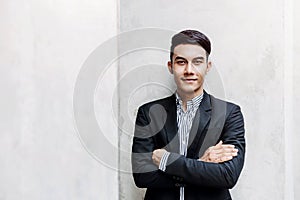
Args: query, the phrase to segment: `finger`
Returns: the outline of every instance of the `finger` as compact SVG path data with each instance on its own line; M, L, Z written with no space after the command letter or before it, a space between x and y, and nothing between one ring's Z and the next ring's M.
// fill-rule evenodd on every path
M232 153L237 154L238 153L238 149L225 149L224 148L223 153ZM221 153L223 152L218 152Z
M221 157L225 157L232 156L234 157L237 156L237 153L224 153L220 155L217 156Z
M222 149L223 148L222 145L218 144L216 146L212 146L208 149L213 150Z
M217 152L220 153L224 151L225 148L225 151L230 152L232 148L233 149L234 149L234 145L227 144L223 145L223 141L219 141L218 144L217 144L214 146L209 147L205 152L204 155L206 155L213 151L218 150Z
M225 155L225 156L229 155L233 156L237 156L238 152L236 151L229 151L223 150L225 151L217 151L211 152L211 154L215 154L219 156L221 156Z
M233 158L231 157L217 157L219 158L211 159L210 158L209 162L217 163L221 163L229 160Z
M158 150L154 150L152 153L152 159L158 158L157 157Z
M222 149L214 149L209 153L214 154L221 154L225 152L230 152L232 151L227 151L221 148Z
M221 157L216 158L218 159L214 159L214 161L218 161L220 163L221 162L225 162L233 159L233 156L223 156Z
M154 162L155 158L155 155L153 153L152 155L152 159Z
M220 160L221 162L225 162L233 159L233 157L231 156L224 156L226 157L221 157Z
M231 149L235 149L235 146L230 144L221 144L221 146L219 142L216 146L212 146L208 149L225 149L223 148L229 149L227 148Z
M238 152L238 149L234 148L224 148L224 152Z
M207 150L218 148L216 149L221 148L222 148L223 142L221 139L217 144L208 148Z
M222 144L223 149L224 147L227 148L235 148L235 145L229 144Z
M233 157L237 156L237 152L232 152L234 153L230 152L224 152L222 153L217 154L215 153L211 153L208 158L211 160L215 160L221 158L231 157L230 158L230 160L232 156Z
M208 157L208 153L207 150L201 158L202 159L203 157L203 159L207 157Z
M222 149L226 151L238 152L237 151L239 150L233 146L222 146Z
M219 142L219 143L214 146L209 147L208 150L217 149L221 149L222 147L222 141Z
M210 153L214 153L218 154L225 153L236 153L239 151L237 149L227 148L223 148L219 149L212 149Z

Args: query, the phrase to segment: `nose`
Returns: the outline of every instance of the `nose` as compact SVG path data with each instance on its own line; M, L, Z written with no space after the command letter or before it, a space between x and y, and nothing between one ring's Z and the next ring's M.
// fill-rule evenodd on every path
M194 67L192 63L193 62L188 62L185 69L185 73L189 74L193 74L194 72Z

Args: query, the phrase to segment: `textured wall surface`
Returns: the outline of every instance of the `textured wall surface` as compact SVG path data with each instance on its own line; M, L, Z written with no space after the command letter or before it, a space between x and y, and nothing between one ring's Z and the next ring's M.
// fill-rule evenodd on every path
M292 114L294 128L293 131L293 139L292 137L293 145L293 163L294 161L293 167L294 187L294 199L300 199L300 155L299 157L300 149L300 137L299 130L300 114L299 116L300 110L300 72L299 68L300 64L300 56L299 58L300 52L300 15L298 11L300 8L300 4L299 0L294 2L293 19L294 30L293 33L293 46L294 44L293 53L293 102L294 110Z
M29 1L18 0L14 1L0 1L0 89L2 93L1 97L0 128L0 200L34 200L75 199L79 200L88 199L118 199L118 177L117 172L106 167L92 158L81 143L77 134L73 114L73 92L76 79L82 64L91 52L102 42L115 35L117 31L116 10L116 1L77 1L61 0ZM110 156L115 157L117 162L117 155Z
M233 199L242 199L253 200L260 199L265 200L272 199L281 200L293 196L287 188L298 183L299 179L295 177L295 183L286 177L292 171L291 160L287 155L294 152L286 146L287 138L291 141L292 134L290 126L287 130L286 124L290 124L292 112L287 109L289 99L293 99L290 92L286 91L285 87L292 87L288 80L292 69L286 62L290 54L286 55L286 48L290 45L287 41L291 32L286 23L293 18L287 12L292 11L285 5L292 1L277 0L273 1L246 1L229 0L219 2L209 1L201 1L197 3L193 1L175 2L170 0L166 1L125 1L120 3L120 32L147 27L154 27L176 31L188 28L201 30L211 38L213 44L212 59L215 69L220 73L225 93L225 99L236 103L240 105L244 114L246 125L247 148L246 163L238 184L232 191ZM120 199L140 199L143 194L142 190L134 188L130 175L121 173L120 180ZM141 60L141 56L145 66L153 61L159 62L158 51L153 52L146 52L135 59ZM120 107L121 113L128 112L130 106L122 103L122 99L129 89L125 86L120 89L121 102ZM134 102L136 106L151 99L142 95ZM161 54L161 71L166 70L165 66L167 55ZM124 148L131 142L129 136L119 144ZM127 66L126 70L134 69L139 64L132 61ZM149 71L145 67L145 72L149 77L162 75ZM152 94L153 87L149 86L144 89L142 94L147 93ZM127 160L130 156L122 151L120 160ZM207 89L217 96L209 87L214 83L210 82L206 84ZM161 96L165 96L169 91L160 91ZM153 99L157 98L160 94L154 93ZM213 77L208 76L209 81L213 81ZM300 151L295 144L295 152ZM299 89L295 83L295 92ZM128 163L121 163L123 168ZM170 75L165 77L171 80ZM129 113L134 116L134 111ZM296 160L295 167L299 164ZM152 80L150 78L144 82Z

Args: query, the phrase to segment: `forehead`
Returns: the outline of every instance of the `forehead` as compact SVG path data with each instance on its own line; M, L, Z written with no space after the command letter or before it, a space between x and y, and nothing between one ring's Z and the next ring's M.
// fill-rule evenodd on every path
M186 58L204 57L205 59L206 55L206 52L204 48L198 45L188 44L180 44L174 48L174 56L178 56Z

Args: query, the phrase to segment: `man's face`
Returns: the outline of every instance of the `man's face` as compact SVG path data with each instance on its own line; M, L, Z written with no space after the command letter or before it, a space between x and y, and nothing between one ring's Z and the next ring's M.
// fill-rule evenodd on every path
M174 75L174 79L177 86L177 92L181 95L192 97L199 96L203 91L203 84L206 73L208 72L211 66L211 62L208 62L206 53L205 49L198 45L186 44L180 44L174 48L174 53L172 59L172 64L169 60L168 65L169 71Z

